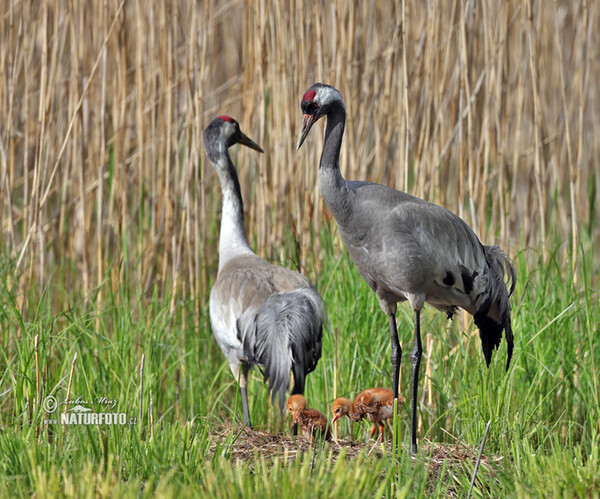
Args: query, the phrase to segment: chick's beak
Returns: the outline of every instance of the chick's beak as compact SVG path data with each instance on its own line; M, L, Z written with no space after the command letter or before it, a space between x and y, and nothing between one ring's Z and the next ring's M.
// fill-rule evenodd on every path
M315 122L316 121L313 116L304 113L303 118L301 132L298 140L296 149L298 150L301 146L305 139L309 131Z
M339 418L339 414L338 414L334 415L334 416L332 420L332 424L334 424Z
M240 131L239 134L239 138L237 142L240 144L244 145L261 153L265 152L257 144L244 134Z

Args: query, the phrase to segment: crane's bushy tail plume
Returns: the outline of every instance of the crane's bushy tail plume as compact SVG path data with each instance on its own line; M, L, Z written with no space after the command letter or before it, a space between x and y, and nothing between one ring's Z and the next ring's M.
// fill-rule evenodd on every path
M488 266L487 282L484 291L481 295L481 301L474 316L474 321L479 329L482 346L487 365L490 365L493 350L499 347L502 336L502 331L504 331L507 343L507 362L506 367L508 371L513 351L513 335L511 325L511 321L509 297L513 293L516 282L516 273L509 259L498 246L484 246L485 255ZM506 274L508 280L506 284L504 280Z
M283 412L291 370L294 374L294 393L304 393L305 376L314 370L321 355L322 347L322 327L323 321L320 299L314 290L307 288L272 295L260 308L256 313L242 315L238 320L238 333L243 344L244 355L248 363L262 367L265 381L269 380L269 390L272 394L274 404L276 394L279 394L280 411Z

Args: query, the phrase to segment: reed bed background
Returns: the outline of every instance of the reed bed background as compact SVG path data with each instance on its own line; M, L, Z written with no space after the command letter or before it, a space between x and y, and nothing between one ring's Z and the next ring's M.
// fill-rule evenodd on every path
M163 291L204 296L216 261L215 231L220 200L217 181L202 152L201 131L218 114L231 114L265 150L264 156L240 155L238 160L250 236L264 256L279 247L285 230L293 226L301 249L313 244L308 235L328 219L315 182L321 141L296 153L294 146L300 123L299 99L313 81L329 82L341 89L348 107L348 123L340 165L346 178L371 179L442 204L461 215L486 242L502 242L512 254L520 247L570 242L570 246L598 244L598 176L600 123L597 84L600 77L600 40L598 3L586 1L430 2L262 2L224 1L178 2L105 1L73 2L49 0L42 2L8 1L1 17L0 86L1 250L18 261L21 289L36 280L43 286L56 267L72 261L73 280L85 297L109 275L139 279L147 288L158 281Z

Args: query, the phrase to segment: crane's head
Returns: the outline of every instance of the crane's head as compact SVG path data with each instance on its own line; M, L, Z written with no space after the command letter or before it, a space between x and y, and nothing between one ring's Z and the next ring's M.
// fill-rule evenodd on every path
M304 396L299 394L295 394L297 395L292 395L289 399L287 403L287 408L289 412L293 417L294 423L298 422L297 416L299 410L303 410L307 408L307 402Z
M337 398L332 405L332 413L333 415L332 424L345 415L349 415L352 405L351 400L344 398Z
M345 110L345 105L342 97L339 91L332 86L320 83L314 83L304 94L301 103L301 108L303 115L303 122L300 136L297 143L297 150L300 148L313 124L328 113L333 106L340 106Z
M244 145L262 153L263 151L259 146L242 132L238 123L235 119L225 115L223 115L214 119L209 125L205 131L205 142L209 136L213 140L223 140L227 148L237 143Z

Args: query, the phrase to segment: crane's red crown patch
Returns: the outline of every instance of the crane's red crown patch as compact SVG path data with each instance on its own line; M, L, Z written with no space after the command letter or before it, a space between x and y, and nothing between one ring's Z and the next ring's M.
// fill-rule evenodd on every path
M225 115L220 115L222 116L217 117L225 121L234 123L235 121L234 119L230 117Z
M303 96L302 101L310 101L314 100L315 96L316 96L316 92L312 90L308 90Z

